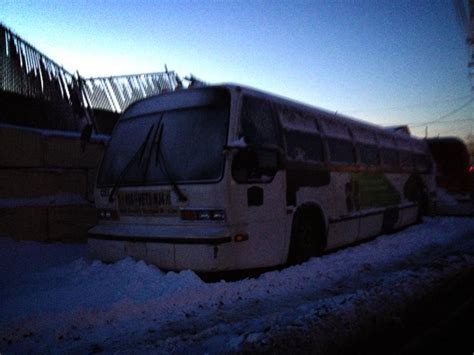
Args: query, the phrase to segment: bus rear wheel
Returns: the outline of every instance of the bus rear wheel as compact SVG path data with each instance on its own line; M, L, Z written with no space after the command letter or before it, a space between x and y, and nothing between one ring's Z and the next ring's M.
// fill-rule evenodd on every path
M323 253L325 246L325 231L324 224L321 212L315 208L301 208L297 210L293 219L292 228L291 239L288 257L288 263L292 265L301 263L313 256L320 255Z
M423 216L427 215L429 211L429 197L427 191L427 190L424 184L420 184L418 188L418 194L417 198L418 210L417 216L416 223L423 223Z

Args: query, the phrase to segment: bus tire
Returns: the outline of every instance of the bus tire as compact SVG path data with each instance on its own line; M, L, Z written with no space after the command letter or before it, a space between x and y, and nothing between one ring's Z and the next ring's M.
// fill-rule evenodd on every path
M320 255L323 253L326 246L326 231L323 214L318 207L311 205L307 205L299 208L295 213L293 219L290 245L288 255L288 263L292 265L301 263L313 256Z
M417 204L417 213L415 223L423 223L423 215L427 213L428 211L429 198L427 190L422 178L419 174L412 174L408 179L403 187L404 195L406 199Z
M416 223L423 223L423 216L427 215L429 211L429 206L430 200L428 195L427 190L424 184L420 184L418 188L419 194L417 199L418 209Z

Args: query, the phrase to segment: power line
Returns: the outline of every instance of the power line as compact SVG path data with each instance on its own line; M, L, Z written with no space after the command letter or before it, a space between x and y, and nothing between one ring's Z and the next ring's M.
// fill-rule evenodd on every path
M438 104L446 102L459 101L468 98L472 97L472 95L465 95L465 96L442 99L424 102L424 103L413 104L397 106L385 107L374 108L362 109L351 109L349 110L343 109L338 110L345 113L367 112L374 111L379 111L398 110L407 109L417 107L424 107L429 105Z
M473 101L474 103L474 98L471 98L466 102L462 105L455 109L431 121L424 122L422 123L418 123L414 125L412 124L407 124L411 127L414 128L424 126L426 125L435 123L455 114L471 104ZM449 122L452 122L457 120L453 120Z
M448 124L454 122L472 121L474 121L474 117L472 118L464 118L451 120L445 121L441 121L435 122L432 124ZM410 124L410 127L415 128L423 126L424 125L418 126L411 126Z
M474 119L465 119L461 120L456 120L456 124L454 125L441 126L436 128L438 130L456 130L460 128L458 127L466 126L471 124L474 123Z
M464 5L462 1L463 0L452 0L453 4L456 14L456 19L463 33L469 35L469 21L467 13Z
M461 124L457 125L454 127L449 126L445 127L441 127L436 129L432 129L431 132L436 134L431 134L434 135L456 135L461 136L468 135L472 130L474 121L468 122L466 121Z

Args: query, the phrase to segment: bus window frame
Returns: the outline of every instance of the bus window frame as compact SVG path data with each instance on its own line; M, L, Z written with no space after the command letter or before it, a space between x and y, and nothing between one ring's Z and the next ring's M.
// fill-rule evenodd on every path
M399 156L400 168L402 172L406 173L415 172L416 170L414 155L411 149L410 150L404 149L399 149ZM401 160L402 155L400 154L404 153L408 154L409 158L410 158L411 164L410 166L404 165L402 163L402 158Z
M342 166L347 167L355 167L357 164L357 158L354 143L352 139L343 138L335 136L332 136L326 135L325 139L326 139L327 150L328 154L328 163L335 166L340 167ZM334 140L346 142L350 144L351 146L351 152L352 160L351 162L343 161L338 161L332 160L330 145L330 140Z
M286 159L287 160L295 162L304 162L308 164L322 164L326 163L327 151L325 144L325 137L319 132L309 132L300 130L283 128L283 138L285 147L284 152ZM312 136L319 139L320 143L321 153L321 160L316 160L309 159L303 160L293 159L288 153L289 151L289 147L287 139L287 135L294 133L304 135L308 136L308 137Z
M245 93L238 96L238 99L235 110L235 136L241 138L245 138L244 130L242 123L244 104L245 99L248 98L268 102L272 108L272 119L274 126L275 134L279 137L281 137L280 142L283 146L282 148L277 144L274 145L270 144L249 144L245 143L245 146L236 148L231 155L232 157L229 166L229 173L232 180L239 184L271 184L278 172L285 169L285 163L287 156L286 151L284 130L276 114L278 104L267 98L254 93ZM278 154L278 164L279 166L269 180L250 180L242 181L236 178L234 174L234 162L237 155L241 153L241 151L247 149L264 149L275 150Z
M433 163L433 159L430 159L430 155L428 153L424 152L415 152L414 154L413 152L414 164L416 172L420 173L421 174L427 174L432 173L434 168ZM418 163L417 157L423 157L423 158L428 165L425 167L420 167Z
M230 173L232 178L236 183L245 185L246 184L271 184L278 172L285 169L285 158L286 154L279 147L275 146L276 147L265 145L260 146L254 145L250 145L245 147L239 148L234 150L232 154L232 160L230 166ZM254 154L258 157L258 151L264 151L273 152L277 154L277 166L271 177L267 180L261 178L259 179L253 179L241 180L235 176L234 170L234 166L236 158L240 154L248 153L250 154ZM259 168L257 165L255 169ZM257 163L258 165L258 158L257 159ZM261 175L264 176L264 174Z
M381 154L379 146L376 144L367 143L359 141L356 141L356 144L355 144L358 156L358 164L360 165L361 169L369 171L379 170L382 168L381 159ZM362 162L362 156L360 148L361 145L367 146L375 148L376 152L376 163L372 164L367 164L369 163Z
M187 106L180 108L176 108L169 111L165 111L155 110L144 113L137 114L135 117L125 113L128 113L128 109L124 113L117 123L112 133L113 135L118 128L118 124L123 121L135 120L136 119L165 112L177 112L192 108L211 107L214 105L201 104L196 106ZM204 185L220 183L225 177L226 173L227 159L223 158L223 163L219 178L206 180L188 180L178 181L177 184L182 185ZM229 109L226 117L225 142L228 142L230 134L230 126L232 118L232 95L231 91L226 91L229 98L228 105ZM133 182L135 183L128 182L122 185L123 187L152 186L166 186L170 184L169 182L159 182L153 181L151 182ZM104 166L101 162L97 176L97 180L96 181L97 187L104 188L108 188L113 186L113 183L103 183L99 184L98 179ZM137 104L142 101L147 101L144 99L132 104L134 109Z

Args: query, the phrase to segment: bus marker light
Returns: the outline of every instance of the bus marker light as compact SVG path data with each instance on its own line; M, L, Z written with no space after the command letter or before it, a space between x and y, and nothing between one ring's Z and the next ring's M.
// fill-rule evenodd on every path
M198 218L201 220L208 220L212 219L212 212L208 211L202 211L198 213Z
M234 236L234 241L237 242L247 241L249 238L248 234L238 234Z
M97 212L99 220L100 219L113 220L117 220L119 219L118 212L115 210L99 209Z
M215 210L214 212L213 210L213 215L212 219L217 220L224 220L225 218L225 212L222 210Z
M183 209L181 210L180 211L181 219L186 220L225 220L225 211L223 210L202 210L198 209L194 210L190 209Z
M197 218L197 213L195 211L191 210L181 210L181 218L184 220L196 220Z

